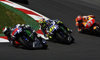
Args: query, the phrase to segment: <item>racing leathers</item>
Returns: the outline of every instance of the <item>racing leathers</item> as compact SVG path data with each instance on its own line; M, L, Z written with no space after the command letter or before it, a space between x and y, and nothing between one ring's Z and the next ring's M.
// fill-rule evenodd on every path
M41 24L41 29L43 32L45 37L47 37L49 34L49 30L48 30L50 26L50 25L55 24L57 24L63 26L66 30L67 28L69 32L73 32L70 30L68 29L70 28L65 27L62 21L58 20L47 20Z
M20 43L18 41L17 42L13 36L12 38L12 34L14 34L14 30L19 27L20 24L17 24L15 27L15 28L4 27L3 32L5 35L5 37L6 35L10 43L10 45L15 46L19 45Z
M34 30L28 25L22 25L18 24L13 28L12 29L8 28L6 29L5 27L6 31L4 32L5 36L7 36L10 43L10 45L14 46L15 47L21 46L21 44L16 40L16 36L14 36L14 33L15 35L17 28L19 32L22 31L18 28L22 28L22 30L28 29L29 30L33 33L31 34L35 36L32 37L34 38L33 43L30 44L29 42L30 46L30 47L37 48L41 48L42 46L40 41L36 39L39 38L40 39L35 31L36 30Z
M86 29L90 29L95 22L95 20L92 16L88 15L89 16L77 16L76 20L75 18L76 22L76 26L78 27L78 31L81 32L81 31Z

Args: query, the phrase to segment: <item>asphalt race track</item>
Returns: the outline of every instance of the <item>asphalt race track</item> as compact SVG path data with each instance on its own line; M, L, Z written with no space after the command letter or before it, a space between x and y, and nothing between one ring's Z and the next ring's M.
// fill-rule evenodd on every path
M98 36L91 35L85 34L81 34L77 32L75 25L75 20L74 20L77 15L83 15L94 14L96 17L96 21L99 21L100 22L99 18L100 14L100 7L95 5L89 4L88 3L77 0L78 1L71 0L67 1L69 0L29 0L29 5L21 4L36 11L52 19L59 19L63 20L64 24L73 30L73 33L72 34L75 39L75 43L74 43L70 45L68 45L57 43L52 42L48 41L48 44L49 46L47 50L28 50L17 48L19 49L9 46L9 44L7 43L0 43L0 60L100 60L100 37Z

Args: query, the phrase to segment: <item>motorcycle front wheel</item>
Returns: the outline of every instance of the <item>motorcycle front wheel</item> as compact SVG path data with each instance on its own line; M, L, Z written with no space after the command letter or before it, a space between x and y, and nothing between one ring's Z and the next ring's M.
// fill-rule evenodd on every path
M32 42L30 42L26 40L21 37L19 37L19 41L24 48L32 49L30 48L32 48ZM27 37L27 39L28 39L28 38Z

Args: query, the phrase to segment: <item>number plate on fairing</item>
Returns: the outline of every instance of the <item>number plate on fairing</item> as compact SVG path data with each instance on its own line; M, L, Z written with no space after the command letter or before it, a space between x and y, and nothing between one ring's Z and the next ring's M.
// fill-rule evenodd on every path
M58 25L51 25L49 31L50 33L53 32L58 29Z

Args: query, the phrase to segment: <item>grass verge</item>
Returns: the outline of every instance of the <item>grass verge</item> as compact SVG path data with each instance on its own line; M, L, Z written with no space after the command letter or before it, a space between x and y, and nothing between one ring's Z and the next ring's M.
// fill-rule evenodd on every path
M24 13L16 9L1 2L0 3L0 33L2 33L2 28L5 26L13 27L15 25L19 23L20 24L29 24L33 29L38 30L39 28L39 22L38 24L35 20ZM2 34L0 34L0 35L4 35Z

